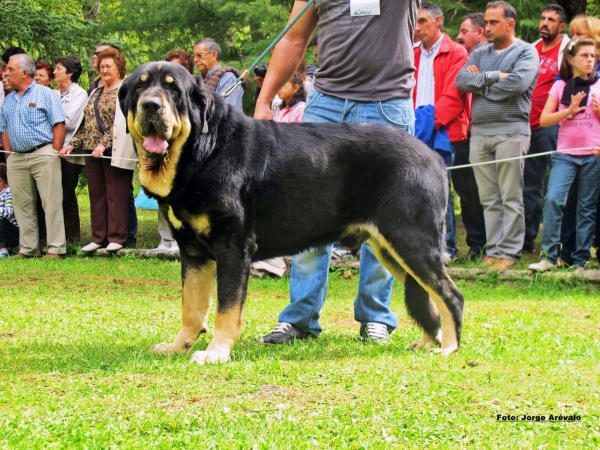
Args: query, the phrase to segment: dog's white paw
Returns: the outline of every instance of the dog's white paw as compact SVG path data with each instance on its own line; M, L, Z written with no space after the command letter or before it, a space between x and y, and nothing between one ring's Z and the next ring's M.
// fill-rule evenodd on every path
M431 339L426 339L422 338L422 339L416 341L405 347L409 350L429 349L433 349L434 343Z
M423 333L422 338L414 342L407 347L408 350L415 350L424 349L429 350L435 347L436 341L430 337L427 333ZM437 343L441 342L441 333L438 333L437 339Z
M456 346L450 346L452 347L440 348L433 348L428 351L429 354L438 354L446 357L458 352L458 347Z
M191 358L191 362L195 362L199 365L212 364L220 362L224 363L229 361L229 354L225 354L225 352L213 351L198 351L193 354Z
M159 343L152 347L151 351L158 354L166 355L170 355L176 353L181 353L186 351L186 349L181 349L177 346L176 346L172 343Z

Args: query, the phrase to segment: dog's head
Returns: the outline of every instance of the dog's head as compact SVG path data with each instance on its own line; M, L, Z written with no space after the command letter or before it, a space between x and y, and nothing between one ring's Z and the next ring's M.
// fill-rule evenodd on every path
M119 91L119 99L122 110L126 116L128 130L135 142L140 163L140 182L147 190L159 197L166 197L173 187L177 164L180 160L182 151L186 143L194 133L208 133L207 115L211 105L211 100L204 89L199 86L197 80L180 65L166 62L155 62L141 65L124 81Z

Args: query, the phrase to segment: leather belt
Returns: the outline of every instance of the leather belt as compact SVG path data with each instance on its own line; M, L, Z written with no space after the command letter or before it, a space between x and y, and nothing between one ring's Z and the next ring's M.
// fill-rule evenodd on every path
M26 151L20 152L21 153L31 153L39 149L48 145L54 144L51 142L47 143L44 143L37 146L33 147L30 149Z

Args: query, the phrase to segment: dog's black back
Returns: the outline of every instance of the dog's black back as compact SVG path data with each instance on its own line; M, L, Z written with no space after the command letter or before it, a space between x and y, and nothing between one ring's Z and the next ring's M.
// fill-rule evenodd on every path
M420 283L407 282L407 287L424 305L419 313L407 300L409 311L433 341L439 341L439 314L432 309L426 289L432 294L445 319L452 321L455 334L453 351L459 346L462 296L445 274L442 256L445 249L444 221L448 190L445 168L441 158L413 136L391 127L377 125L335 124L282 124L251 119L229 106L218 96L208 91L182 68L170 63L151 63L140 67L124 82L119 94L123 109L129 116L129 128L137 144L141 163L140 179L149 195L156 197L180 247L184 266L192 261L216 260L218 277L220 264L234 266L237 257L245 273L250 261L291 254L340 239L348 245L357 245L370 238L380 259L397 278L404 280L406 272ZM173 151L168 160L144 150L144 132L170 135L160 131L178 120L183 124L177 131L179 137L168 142ZM149 101L162 104L149 114L146 107ZM238 279L223 273L223 281Z

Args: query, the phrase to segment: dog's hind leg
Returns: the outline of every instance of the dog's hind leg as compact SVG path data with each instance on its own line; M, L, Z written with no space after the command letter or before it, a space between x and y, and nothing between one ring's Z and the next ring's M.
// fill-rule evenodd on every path
M211 298L214 286L216 267L215 261L202 258L193 258L186 255L182 251L182 271L183 291L182 314L182 325L173 343L163 343L155 345L152 350L158 353L169 354L186 352L194 345L200 333L207 331L207 318L211 303Z
M411 317L423 330L423 335L421 339L409 345L407 349L431 349L436 345L441 345L442 341L441 328L441 319L440 314L434 302L431 301L429 294L412 276L407 274L405 282L405 304L408 312Z
M371 235L373 240L377 240L382 250L383 258L382 262L390 257L428 293L427 303L425 303L426 298L424 293L416 290L408 282L411 297L409 311L418 324L424 328L426 338L416 342L414 347L422 346L427 347L430 339L434 341L439 338L439 333L431 335L435 330L435 316L434 311L429 302L434 301L443 323L440 349L432 349L432 352L440 353L446 356L458 351L462 325L463 295L448 276L442 258L442 253L435 237L419 236L423 239L410 238L408 234L398 231L389 233L391 237L389 242L379 231L372 230ZM418 299L421 299L419 307L424 310L418 319L411 313L416 311Z
M429 349L433 348L434 344L441 344L441 318L436 306L430 299L429 294L411 275L407 273L395 256L393 256L393 252L388 251L389 244L377 233L373 233L373 237L369 238L369 242L374 251L375 255L382 264L397 280L404 283L405 287L405 302L407 310L412 319L423 329L423 337L409 346L408 349L417 349L424 348Z
M227 362L229 358L234 345L241 335L243 310L246 297L248 280L250 271L251 253L246 249L238 250L234 242L228 242L224 245L215 245L214 249L217 261L217 297L218 303L215 321L215 333L206 350L195 352L192 356L192 361L202 365L208 363Z
M441 348L431 349L435 353L440 353L446 356L458 351L461 334L463 308L464 302L463 295L448 276L442 258L442 254L424 256L427 250L421 249L423 253L419 254L418 249L404 250L404 264L407 271L429 295L440 313L442 320ZM424 334L429 334L426 329ZM428 336L436 340L433 336ZM439 339L439 335L435 336Z

